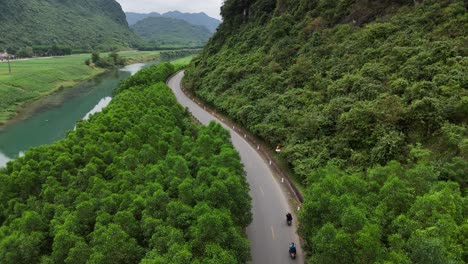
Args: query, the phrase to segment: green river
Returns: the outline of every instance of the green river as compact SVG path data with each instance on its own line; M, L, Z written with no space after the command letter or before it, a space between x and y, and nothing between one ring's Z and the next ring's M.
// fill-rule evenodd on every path
M98 112L108 104L111 100L112 91L117 87L120 81L134 74L141 69L154 63L145 64L140 63L130 65L118 70L107 72L82 83L72 88L65 89L52 94L27 106L17 118L6 125L0 127L0 167L4 167L8 161L23 155L24 151L34 146L45 144L49 144L63 138L68 130L74 129L75 123L81 119L87 118L89 114Z

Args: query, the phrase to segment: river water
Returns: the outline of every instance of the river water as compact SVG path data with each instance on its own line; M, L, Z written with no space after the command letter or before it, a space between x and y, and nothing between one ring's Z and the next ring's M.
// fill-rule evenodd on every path
M0 128L0 167L4 167L8 161L23 155L24 151L34 146L45 144L49 144L63 138L68 130L74 129L75 123L81 119L87 119L89 115L100 111L111 102L112 91L118 86L119 82L138 72L139 70L155 63L151 63L145 64L139 63L126 66L121 69L108 72L81 83L74 87L61 90L50 95L27 106L15 120Z

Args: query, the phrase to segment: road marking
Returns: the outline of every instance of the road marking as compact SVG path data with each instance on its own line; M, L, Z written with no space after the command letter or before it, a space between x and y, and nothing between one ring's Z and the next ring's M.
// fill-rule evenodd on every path
M263 196L265 195L265 194L261 186L260 185L260 190Z
M274 229L272 225L271 227L272 235L273 240L276 240L275 235Z

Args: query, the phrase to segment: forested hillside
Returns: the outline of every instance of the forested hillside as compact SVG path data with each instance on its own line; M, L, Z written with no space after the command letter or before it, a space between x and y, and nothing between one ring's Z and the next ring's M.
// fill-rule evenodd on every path
M121 84L114 99L102 112L94 115L87 121L80 121L74 131L70 131L66 138L51 145L34 148L26 152L25 156L9 163L5 169L0 170L0 263L30 264L35 263L152 263L245 263L249 257L249 244L244 234L244 228L251 222L250 200L243 170L238 153L233 149L228 132L219 125L212 123L206 127L199 126L184 108L179 105L169 88L163 83L175 70L171 64L162 64L141 71Z
M186 72L185 86L208 103L219 109L268 142L272 148L277 145L284 146L279 156L290 165L297 181L306 186L305 201L300 217L300 232L305 240L311 263L468 263L467 235L468 230L466 189L468 165L468 57L468 15L466 3L460 0L422 1L310 0L226 0L222 9L223 22L200 56L196 58Z
M169 17L178 19L183 20L193 25L198 25L206 27L210 32L215 32L217 28L221 22L217 19L211 17L202 12L203 13L184 13L177 11L172 11L161 14L154 12L148 13L146 14L130 12L126 12L126 17L129 25L133 25L142 20L148 17Z
M156 12L146 13L145 13L125 12L126 18L127 21L129 26L131 26L144 19L148 17L159 17L162 15Z
M137 37L129 30L125 15L120 6L115 0L82 0L74 1L52 0L3 0L0 6L0 22L2 34L0 36L0 50L8 48L13 50L30 46L51 46L55 45L68 46L74 49L90 50L95 49L106 50L117 48L129 47L138 43Z
M163 14L163 16L168 17L170 17L183 20L191 24L196 25L204 26L206 28L211 32L215 32L221 21L217 20L218 19L213 18L202 12L200 13L184 13L177 11L170 11L172 12L167 12Z
M161 45L195 46L200 46L205 44L212 34L208 29L202 26L193 25L185 21L179 19L164 17L148 17L131 26L135 33L143 39L147 41L152 45L160 46Z

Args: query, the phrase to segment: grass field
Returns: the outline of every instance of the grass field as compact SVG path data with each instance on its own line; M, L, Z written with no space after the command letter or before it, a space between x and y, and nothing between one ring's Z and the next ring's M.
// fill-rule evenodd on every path
M18 107L30 101L51 93L62 87L70 87L82 81L97 75L105 71L105 69L93 68L89 67L84 64L85 60L91 57L90 54L81 54L61 57L47 58L38 58L26 60L11 61L11 74L9 74L8 63L4 62L0 64L0 123L3 122L16 114ZM130 51L120 53L121 56L128 59L130 63L147 61L157 59L159 52L152 51L144 52ZM105 53L101 57L108 57Z
M172 64L177 65L188 65L194 57L193 55L191 56L190 56L182 58L172 61L171 62Z

